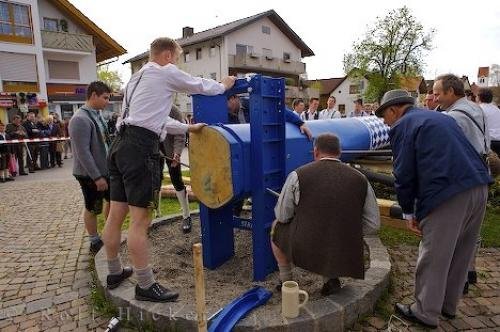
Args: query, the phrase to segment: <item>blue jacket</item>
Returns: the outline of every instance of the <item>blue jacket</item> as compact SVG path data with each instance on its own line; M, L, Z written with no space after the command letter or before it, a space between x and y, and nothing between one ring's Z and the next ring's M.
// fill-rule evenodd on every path
M395 124L391 129L389 134L393 151L395 183L396 191L399 203L405 214L415 213L417 221L422 220L435 208L453 196L476 186L489 184L492 180L485 164L474 148L469 142L454 119L441 113L411 107L406 112Z

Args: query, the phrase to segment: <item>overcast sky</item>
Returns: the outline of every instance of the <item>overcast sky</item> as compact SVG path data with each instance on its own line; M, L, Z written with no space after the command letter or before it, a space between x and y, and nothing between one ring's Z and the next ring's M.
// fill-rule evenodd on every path
M190 1L144 0L133 2L114 0L69 0L78 8L127 50L128 54L120 57L120 61L112 65L112 69L120 70L123 80L128 80L130 73L129 65L120 65L125 60L147 50L150 42L161 35L179 39L183 26L191 26L197 32L271 9L275 10L317 55L304 59L307 65L307 72L310 79L339 77L344 75L342 61L344 54L350 50L353 42L363 36L368 26L373 24L377 16L384 16L389 10L407 5L413 14L427 29L434 28L436 32L433 44L435 48L426 56L425 79L432 79L438 74L450 72L460 75L468 75L471 83L477 80L477 70L479 66L489 66L494 63L500 64L500 0L460 1L395 0L373 1L331 1L327 2L313 1L264 1L260 0L246 1L225 0L217 1Z

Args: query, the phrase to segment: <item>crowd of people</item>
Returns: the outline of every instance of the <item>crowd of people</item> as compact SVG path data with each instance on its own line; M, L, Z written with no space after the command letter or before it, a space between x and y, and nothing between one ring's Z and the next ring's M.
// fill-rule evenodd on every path
M222 94L233 86L236 77L226 77L221 82L192 76L179 70L175 65L182 51L181 47L171 38L158 38L150 46L150 61L132 76L126 87L121 118L114 116L106 124L101 113L108 103L111 90L104 82L93 82L87 87L86 102L75 114L68 125L53 115L46 120L37 122L33 112L22 122L19 116L4 130L0 123L0 139L71 136L74 160L73 174L80 184L85 204L83 215L92 253L105 248L108 268L107 287L113 289L136 273L135 299L156 302L176 301L178 293L156 282L150 262L147 233L151 222L151 211L158 202L165 157L183 213L182 232L192 231L186 190L180 170L180 157L188 132L199 132L206 124L184 121L172 102L174 92L210 95ZM497 151L500 140L500 109L492 103L493 96L490 90L482 88L475 102L467 98L462 81L456 76L450 74L437 77L432 92L425 99L425 108L417 106L416 100L405 90L392 90L386 93L375 110L364 107L361 99L354 100L355 109L348 117L379 116L390 128L389 134L394 161L395 191L409 230L422 237L415 275L415 301L412 305L396 303L397 314L428 327L437 327L439 316L454 317L461 294L467 291L468 284L476 281L474 258L479 238L479 230L485 212L488 186L492 181L486 156L493 150ZM363 235L376 233L380 225L380 217L374 191L364 175L340 161L342 143L333 133L323 133L314 139L314 161L298 168L288 175L277 202L270 243L279 268L279 283L293 279L293 265L325 277L320 293L327 297L342 288L340 277L364 278ZM335 97L330 96L324 110L318 112L319 100L311 97L306 111L304 101L298 98L285 113L286 121L295 124L308 139L313 139L307 121L345 117L336 107ZM249 123L250 118L245 99L230 94L227 98L229 123ZM119 253L122 225L127 214L131 216L127 245L132 267L123 266ZM24 145L8 146L0 145L2 176L9 153L20 159L20 174L24 174ZM44 166L40 145L28 144L27 166L30 172ZM49 166L62 165L61 153L65 150L49 143ZM97 230L97 215L103 212L106 218L102 239Z
M65 159L72 156L71 145L70 141L63 139L69 137L68 128L69 119L61 121L57 113L51 113L45 118L38 116L33 112L29 112L24 119L19 115L14 115L11 123L5 125L0 121L0 182L13 181L16 176L25 176L30 173L34 173L39 170L63 166L63 155ZM58 138L62 140L56 140L44 142L40 142L28 141L31 139L40 139L43 138ZM28 140L25 142L7 144L5 141L14 140Z

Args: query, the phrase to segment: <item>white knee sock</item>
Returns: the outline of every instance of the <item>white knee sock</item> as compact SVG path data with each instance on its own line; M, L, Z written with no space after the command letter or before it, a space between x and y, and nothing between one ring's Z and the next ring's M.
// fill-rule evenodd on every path
M188 199L188 195L186 189L181 190L183 191L176 191L176 195L180 204L182 208L183 217L184 219L190 216L189 205Z

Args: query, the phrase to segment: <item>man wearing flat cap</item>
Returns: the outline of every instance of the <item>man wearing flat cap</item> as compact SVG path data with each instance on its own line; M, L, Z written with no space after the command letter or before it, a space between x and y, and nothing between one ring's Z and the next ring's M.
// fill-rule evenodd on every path
M485 210L487 197L487 186L491 181L487 167L466 138L454 119L441 113L425 111L414 106L415 100L404 90L391 90L384 95L380 106L376 111L376 115L383 118L385 123L391 127L390 135L394 163L395 187L398 200L410 230L422 237L420 244L415 276L415 302L409 306L397 303L395 307L396 312L408 320L433 328L437 327L439 315L450 318L455 316L457 306L467 274L468 265L473 255L476 241Z

